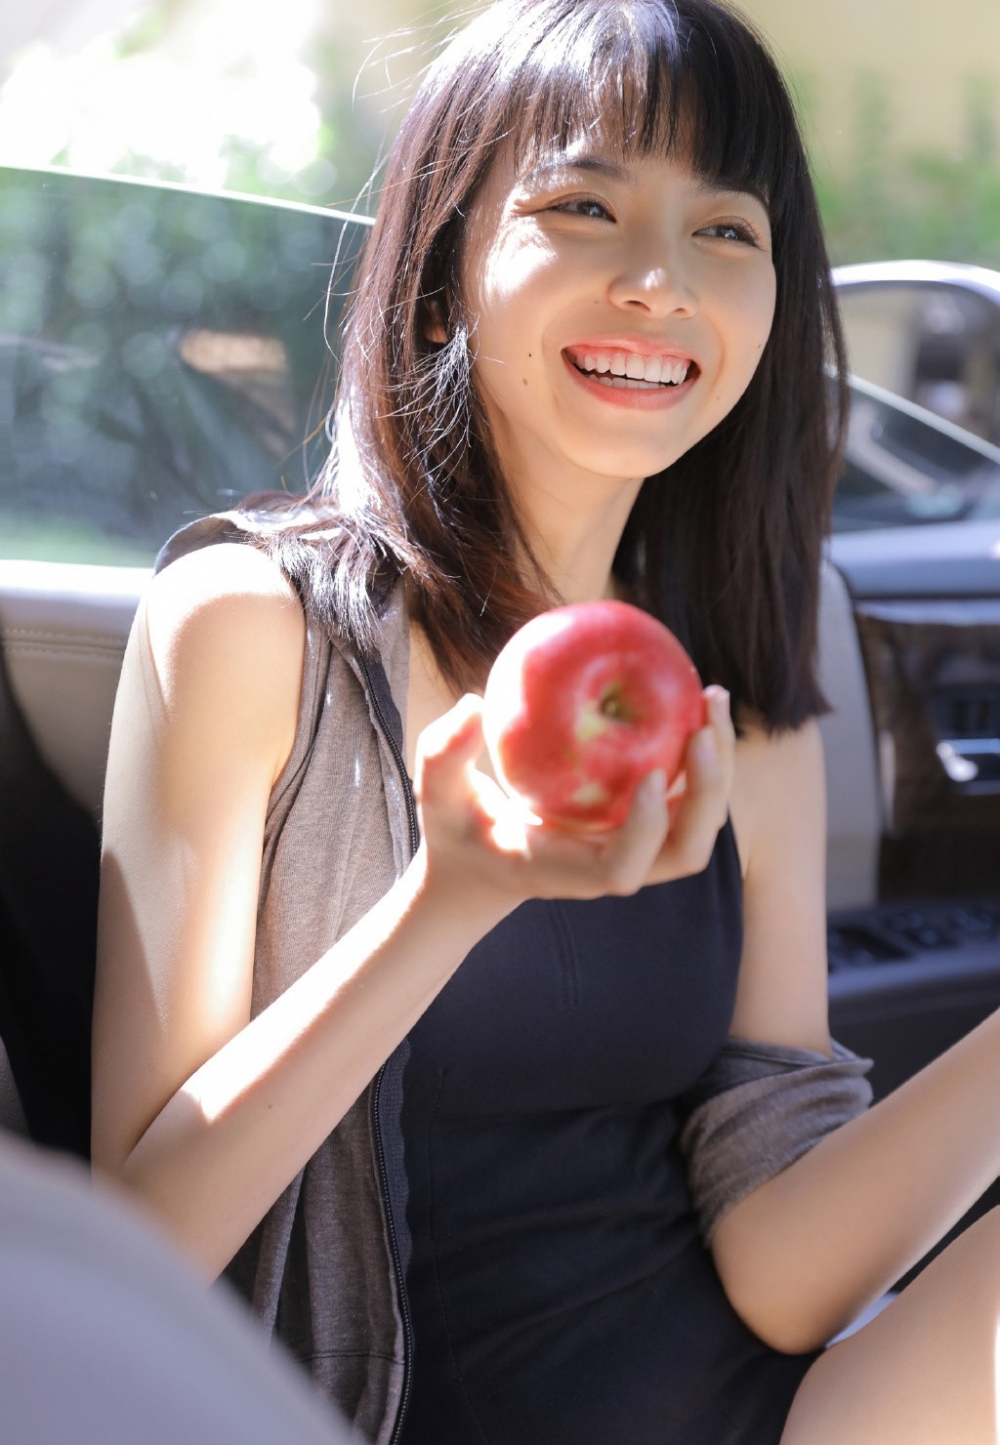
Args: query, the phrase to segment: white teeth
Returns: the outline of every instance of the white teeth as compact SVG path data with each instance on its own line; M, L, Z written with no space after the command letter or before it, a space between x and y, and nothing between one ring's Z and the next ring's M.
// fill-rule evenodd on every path
M614 377L654 384L680 385L687 377L691 363L680 359L653 356L645 357L633 352L618 351L610 353L586 353L579 357L576 364L583 371L600 375L609 373Z

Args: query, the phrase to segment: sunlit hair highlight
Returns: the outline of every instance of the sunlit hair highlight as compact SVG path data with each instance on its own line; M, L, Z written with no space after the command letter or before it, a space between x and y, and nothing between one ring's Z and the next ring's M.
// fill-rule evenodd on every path
M587 138L630 158L680 154L705 180L755 194L769 210L777 285L775 322L757 370L744 396L711 434L664 472L646 480L621 540L614 570L641 606L665 620L688 646L705 682L721 682L770 729L794 726L827 708L814 673L820 555L835 485L845 406L843 345L818 213L791 102L771 57L746 22L713 0L500 0L463 31L431 66L393 147L345 333L332 456L307 503L267 530L268 544L313 612L365 651L377 647L379 608L396 581L404 579L411 613L423 626L443 675L458 688L481 687L492 659L519 624L560 600L533 557L503 477L472 375L468 338L476 323L461 298L461 256L468 212L490 167L511 150L526 165ZM831 387L823 371L829 359L838 379Z

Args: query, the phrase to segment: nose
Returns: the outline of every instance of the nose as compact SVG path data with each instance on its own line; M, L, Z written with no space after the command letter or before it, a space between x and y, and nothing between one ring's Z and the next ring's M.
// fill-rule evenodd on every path
M667 248L660 246L644 257L633 254L622 265L609 286L609 297L613 304L627 311L647 313L656 316L676 315L691 316L698 310L697 298L677 258L667 256Z

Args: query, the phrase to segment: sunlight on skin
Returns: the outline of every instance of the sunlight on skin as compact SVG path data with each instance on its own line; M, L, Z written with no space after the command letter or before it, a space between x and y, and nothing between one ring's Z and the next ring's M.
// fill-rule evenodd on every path
M184 182L214 188L225 186L233 147L260 153L279 179L286 179L317 159L322 116L313 98L318 78L298 57L317 22L320 0L216 0L211 7L186 12L151 48L120 54L132 24L100 36L71 53L60 54L47 42L26 49L0 91L0 164L36 166L62 162L82 171L109 172L127 161Z

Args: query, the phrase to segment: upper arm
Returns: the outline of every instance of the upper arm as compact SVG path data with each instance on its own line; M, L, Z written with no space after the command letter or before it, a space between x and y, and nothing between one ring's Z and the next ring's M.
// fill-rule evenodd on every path
M744 938L732 1034L739 1037L829 1051L825 898L825 789L822 740L815 720L796 730L770 736L752 727L738 745L731 811L744 863Z
M255 927L264 824L270 792L295 739L306 627L299 603L274 564L250 546L223 543L180 559L155 578L137 614L128 644L113 719L106 786L94 1028L94 1161L112 1166L121 1162L175 1091L249 1020Z

